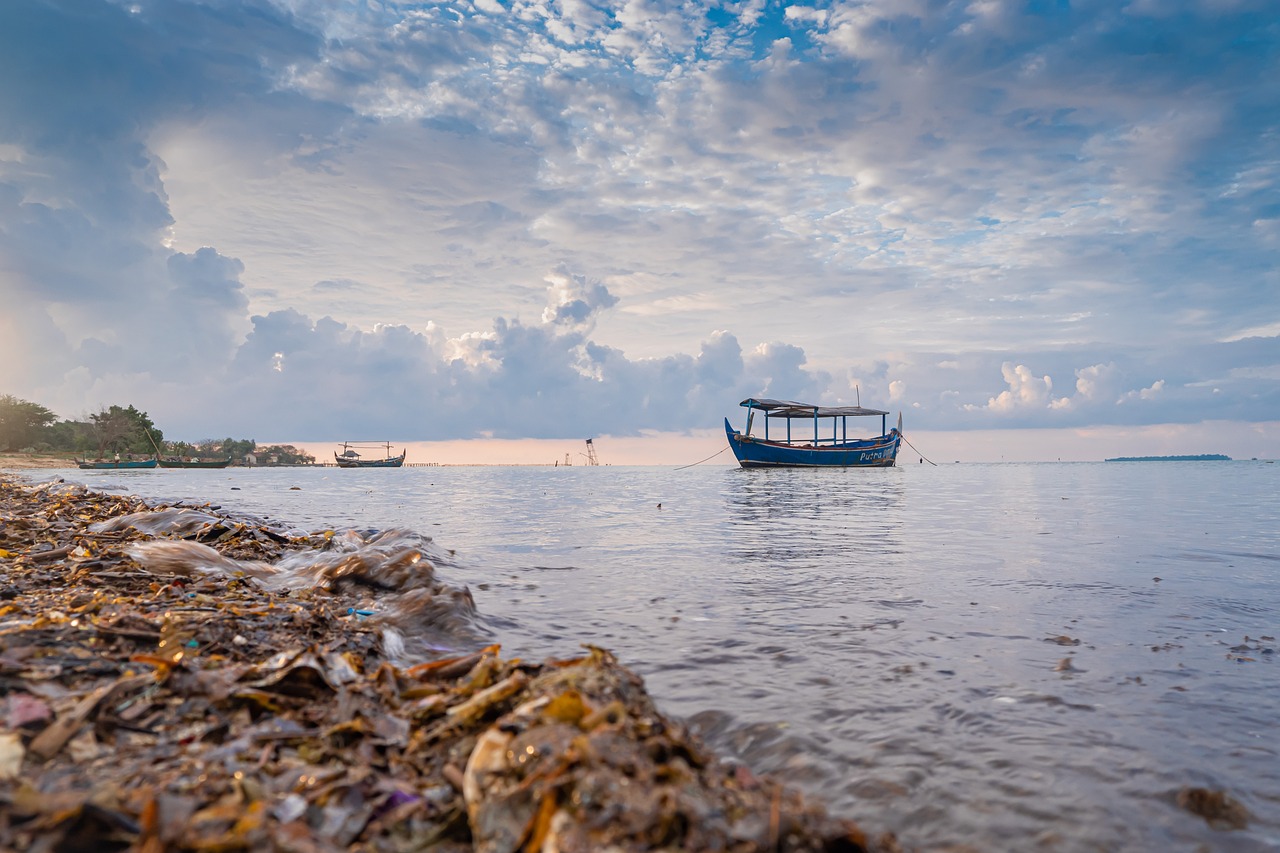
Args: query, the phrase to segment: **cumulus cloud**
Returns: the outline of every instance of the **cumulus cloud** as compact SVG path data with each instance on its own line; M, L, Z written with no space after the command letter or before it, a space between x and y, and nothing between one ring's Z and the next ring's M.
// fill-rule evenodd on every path
M1117 401L1120 404L1128 403L1136 401L1151 401L1157 399L1163 392L1165 385L1165 380L1158 380L1150 386L1140 389L1128 391Z
M1027 366L1005 362L1001 368L1002 377L1009 388L998 395L989 399L985 407L996 413L1009 413L1019 409L1043 409L1052 403L1050 395L1053 385L1051 376L1036 377Z
M548 283L548 304L542 315L543 322L578 329L589 327L600 312L617 304L618 299L600 282L588 282L585 276L572 274L566 268L562 267L546 275L545 279Z
M99 403L134 402L207 434L211 418L234 420L241 431L327 438L367 424L396 435L434 437L565 430L564 410L597 432L705 426L747 394L838 400L913 406L915 423L935 428L1053 425L1197 417L1207 409L1241 419L1279 419L1274 131L1276 59L1252 4L1194 5L1169 18L1144 7L1094 4L1051 19L1013 3L868 3L807 7L748 2L720 11L654 2L419 5L250 0L231 4L40 1L0 4L0 326L0 387L72 415ZM1074 394L1055 397L1051 378L1075 374Z
M1079 369L1075 372L1076 378L1076 390L1078 395L1085 400L1094 401L1112 397L1112 389L1115 385L1118 378L1118 369L1114 363L1098 364Z
M806 399L819 397L826 392L831 380L830 375L821 371L811 372L803 369L807 359L803 349L794 345L777 342L759 344L745 359L745 363L752 376L758 377L761 395L784 399Z
M770 379L814 392L829 378L804 369L804 351L788 345L764 345L745 358L734 335L720 330L703 340L698 355L632 360L617 350L592 342L575 323L566 324L554 312L535 326L499 317L488 331L449 338L438 328L418 332L401 325L385 325L367 332L330 318L313 319L291 309L253 318L253 327L228 369L220 404L242 429L268 418L282 433L311 440L368 430L390 435L441 438L487 436L507 438L561 436L567 430L636 434L645 430L692 429L712 423L743 396L764 392ZM572 277L553 276L548 279L548 298L558 303ZM329 388L330 394L315 394L316 387Z
M697 360L700 383L714 388L730 386L741 379L744 364L741 346L732 334L724 330L716 330L701 345L701 350Z

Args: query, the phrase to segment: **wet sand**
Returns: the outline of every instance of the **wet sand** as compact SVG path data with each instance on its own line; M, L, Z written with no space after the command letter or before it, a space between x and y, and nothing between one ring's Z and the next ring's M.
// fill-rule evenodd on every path
M636 850L827 851L896 850L892 836L869 842L854 823L830 817L822 805L710 753L684 726L656 709L641 680L603 649L589 648L578 658L535 663L502 658L496 646L444 660L404 661L390 625L356 608L363 584L397 582L454 613L465 594L435 581L430 558L403 549L388 554L330 530L298 538L203 507L166 507L55 482L37 486L0 476L0 849L201 849L562 851ZM272 589L264 582L283 558L306 552L329 553L342 548L315 585Z

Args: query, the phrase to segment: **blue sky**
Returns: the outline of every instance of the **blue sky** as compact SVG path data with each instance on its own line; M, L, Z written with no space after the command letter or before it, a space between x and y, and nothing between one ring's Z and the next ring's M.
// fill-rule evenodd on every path
M315 442L372 436L400 441L542 438L712 430L750 394L903 409L909 432L1009 431L1010 436L1052 435L1227 427L1256 438L1233 452L1280 456L1280 13L1272 1L1156 2L587 3L579 2L338 3L313 0L16 0L0 7L0 389L75 417L113 403L140 405L173 437L241 436Z

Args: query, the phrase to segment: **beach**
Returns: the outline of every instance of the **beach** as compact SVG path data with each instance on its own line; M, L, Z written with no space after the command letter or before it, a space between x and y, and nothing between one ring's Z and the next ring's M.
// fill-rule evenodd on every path
M0 455L0 471L6 470L24 470L63 469L76 466L74 461L64 458L35 454L3 452Z
M0 735L0 847L7 849L409 850L556 851L640 850L827 851L896 850L891 835L871 843L853 822L834 818L815 800L710 752L688 728L656 708L641 679L600 646L538 663L503 657L498 646L410 663L404 656L403 632L409 615L465 635L473 606L468 593L435 577L430 541L324 531L300 537L202 505L151 503L55 481L34 485L0 474L0 678L5 728ZM401 611L376 613L359 606L368 587L400 592Z
M1200 849L1260 852L1280 845L1277 754L1267 733L1280 694L1272 675L1279 605L1276 467L1258 461L910 466L866 472L750 471L706 468L470 466L354 471L320 468L233 468L220 471L36 471L25 479L82 482L99 495L259 520L245 527L305 543L329 536L334 544L231 556L270 562L276 571L252 579L278 602L308 605L338 595L344 632L393 626L404 644L395 667L470 657L498 644L502 661L572 660L595 646L640 677L653 705L729 764L786 785L877 839L892 837L906 850L1023 849L1028 843L1049 851ZM419 554L448 595L429 595L395 583L331 583L323 561L376 552ZM152 512L140 523L152 537L173 538L169 515ZM222 530L219 549L249 540Z

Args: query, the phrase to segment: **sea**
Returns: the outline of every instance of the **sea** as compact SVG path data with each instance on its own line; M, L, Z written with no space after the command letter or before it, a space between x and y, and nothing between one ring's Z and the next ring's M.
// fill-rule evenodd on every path
M218 506L290 529L406 530L431 536L441 581L472 591L476 633L436 648L441 655L499 642L504 656L537 660L581 654L584 643L606 648L642 677L662 712L689 722L718 755L793 785L874 835L892 831L906 849L1024 851L1280 851L1280 469L1265 461L912 465L876 470L745 470L728 467L455 466L349 470L330 468L24 472L35 482L55 475L97 489ZM1179 792L1197 787L1223 793L1248 811L1245 827L1212 822L1180 805Z

